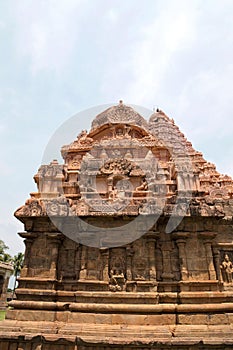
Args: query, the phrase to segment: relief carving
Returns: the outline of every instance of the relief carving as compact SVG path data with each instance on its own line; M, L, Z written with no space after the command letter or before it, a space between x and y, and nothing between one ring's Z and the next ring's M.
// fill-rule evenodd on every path
M112 291L124 291L126 287L125 285L126 281L126 252L125 248L112 248L110 252L110 262L109 283L109 290Z
M15 216L17 217L30 216L40 216L45 215L45 209L42 201L32 198L30 199L29 199L24 203L26 204L22 206L15 212Z
M125 289L125 284L126 280L124 276L123 272L121 272L115 271L115 274L113 270L110 270L109 278L110 276L109 283L109 290L113 292L120 291L124 291Z
M126 159L120 158L114 158L116 159L111 159L106 162L103 167L101 167L100 171L101 173L111 175L109 174L114 174L129 175L133 167L132 163Z
M136 186L136 191L147 191L148 189L148 185L146 180L144 179L143 178L141 185L137 187Z
M221 271L223 280L224 283L231 284L232 282L233 265L232 262L227 254L224 255L224 260L222 262L220 266Z

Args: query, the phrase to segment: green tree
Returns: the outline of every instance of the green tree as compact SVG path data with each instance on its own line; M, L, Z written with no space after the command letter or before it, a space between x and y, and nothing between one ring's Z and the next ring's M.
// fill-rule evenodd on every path
M12 293L12 298L14 295L14 294L16 287L17 278L19 277L21 269L23 265L24 258L24 254L20 252L18 254L14 256L13 260L14 274L15 278L14 285Z
M5 241L0 240L0 261L8 263L12 262L12 256L5 251L9 249L4 242Z

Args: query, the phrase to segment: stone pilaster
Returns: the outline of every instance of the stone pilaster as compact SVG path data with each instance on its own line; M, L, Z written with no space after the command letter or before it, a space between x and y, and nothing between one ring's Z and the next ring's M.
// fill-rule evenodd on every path
M81 245L79 243L75 243L77 244L75 252L75 270L74 268L75 274L75 279L78 280L79 278L79 274L81 266Z
M156 240L157 240L159 236L159 232L151 231L149 231L147 235L148 254L149 273L149 279L152 281L156 281L156 265L155 254L155 250Z
M102 263L102 280L108 282L109 280L109 249L107 248L101 248L100 251Z
M217 233L213 232L203 232L199 233L199 239L200 237L203 241L204 246L205 248L205 252L207 267L208 274L209 276L209 280L216 280L216 273L213 261L212 244L213 239L216 237Z
M134 254L134 249L133 251L132 247L128 246L126 248L126 273L127 281L132 281L132 258Z
M54 279L57 279L57 273L58 261L59 247L61 242L62 236L60 233L55 233L53 234L48 234L47 236L50 247L51 260L50 269L50 277Z
M213 250L213 255L214 261L216 268L216 276L218 281L223 282L222 275L220 270L220 266L221 262L220 261L220 252L218 247L214 247Z
M181 280L183 281L188 280L189 276L187 261L186 251L185 247L186 245L186 241L189 236L190 235L186 232L176 232L172 234L173 239L175 240L178 247L179 255L180 270L181 276Z
M30 265L31 247L32 245L34 240L37 236L37 234L29 232L20 232L19 235L20 237L24 238L25 249L24 258L24 263L22 268L20 272L20 276L23 277L27 277L31 274L29 273L30 269Z
M185 187L184 174L180 172L177 172L177 179L178 191L182 191L185 190Z
M80 280L86 279L87 275L87 259L88 247L84 245L82 245L81 258L81 267L79 277Z

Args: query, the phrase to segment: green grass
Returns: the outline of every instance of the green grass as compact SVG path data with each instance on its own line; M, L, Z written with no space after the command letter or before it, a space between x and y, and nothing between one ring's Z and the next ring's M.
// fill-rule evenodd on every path
M4 320L5 318L5 313L7 313L3 310L0 310L0 321Z

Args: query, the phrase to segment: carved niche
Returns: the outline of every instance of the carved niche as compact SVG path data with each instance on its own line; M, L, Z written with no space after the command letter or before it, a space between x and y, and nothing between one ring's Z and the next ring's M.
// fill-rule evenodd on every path
M109 275L109 287L110 291L124 291L126 288L126 249L124 248L112 248L110 251Z
M233 258L233 252L223 251L220 254L221 258L220 267L221 274L223 282L227 284L232 284L233 280L233 262L232 256Z

